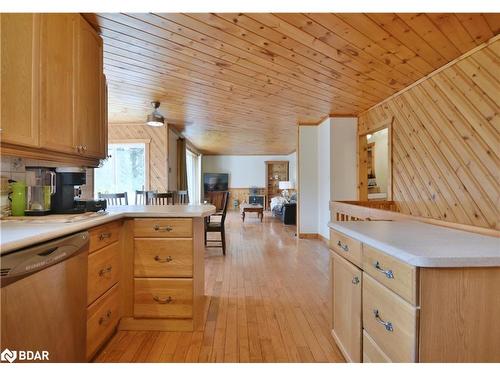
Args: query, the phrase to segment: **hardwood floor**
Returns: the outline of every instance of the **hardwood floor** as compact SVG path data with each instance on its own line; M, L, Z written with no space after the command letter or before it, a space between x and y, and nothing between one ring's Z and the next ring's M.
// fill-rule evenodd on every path
M329 254L326 246L319 240L297 240L294 234L295 228L286 226L266 212L263 223L254 215L248 214L244 224L237 212L231 212L226 220L228 248L227 256L223 257L220 248L209 248L206 252L206 293L209 299L206 323L203 331L187 332L161 332L119 331L95 359L96 362L343 362L344 360L330 334L328 273L329 267Z

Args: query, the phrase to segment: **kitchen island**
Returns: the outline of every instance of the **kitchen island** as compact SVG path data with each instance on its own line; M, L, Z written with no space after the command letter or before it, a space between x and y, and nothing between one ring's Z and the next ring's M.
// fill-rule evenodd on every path
M193 331L202 327L206 310L206 300L204 290L204 257L205 253L204 234L204 218L216 212L213 205L167 205L163 206L124 206L111 208L105 213L64 216L60 215L51 215L40 218L12 218L0 221L1 251L2 257L18 253L38 245L79 233L88 240L86 269L87 281L85 290L86 310L81 316L86 316L86 358L90 360L117 329L125 330ZM15 309L17 295L6 293L2 286L2 340L12 340L7 334L18 335L8 327L14 326L18 313ZM46 254L39 254L41 262Z
M337 221L329 223L330 231L332 302L332 335L348 361L358 362L500 362L500 321L491 317L500 316L500 241L498 237L487 236L410 220L402 221Z

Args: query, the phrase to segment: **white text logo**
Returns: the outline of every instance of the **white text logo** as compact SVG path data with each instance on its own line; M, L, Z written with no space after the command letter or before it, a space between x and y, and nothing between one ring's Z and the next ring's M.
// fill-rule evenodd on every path
M7 348L0 353L0 360L3 362L7 361L11 363L17 360L22 361L49 361L49 351L21 351L10 350Z

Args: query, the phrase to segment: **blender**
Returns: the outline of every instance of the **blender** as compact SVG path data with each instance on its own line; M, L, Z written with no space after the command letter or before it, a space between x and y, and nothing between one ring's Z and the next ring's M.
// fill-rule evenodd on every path
M30 216L39 216L49 214L51 211L51 197L56 191L56 175L53 169L42 167L26 167L26 198L25 215Z

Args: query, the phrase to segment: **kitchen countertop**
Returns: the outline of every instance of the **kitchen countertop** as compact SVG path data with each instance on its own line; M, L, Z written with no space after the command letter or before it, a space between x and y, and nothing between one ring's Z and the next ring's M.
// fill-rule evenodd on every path
M328 227L378 249L406 263L420 267L477 267L500 266L500 238L482 235L429 224L412 221L347 221L343 222L330 222Z
M36 218L32 217L26 218L22 217L9 219L0 221L0 254L4 254L29 246L91 228L92 227L123 218L140 218L144 217L165 218L171 217L182 218L202 218L215 213L215 206L211 205L174 205L152 206L120 206L108 208L106 212L89 214L89 216L84 215L71 215L73 219L67 219L69 215L50 215Z

